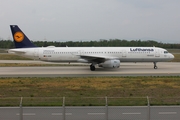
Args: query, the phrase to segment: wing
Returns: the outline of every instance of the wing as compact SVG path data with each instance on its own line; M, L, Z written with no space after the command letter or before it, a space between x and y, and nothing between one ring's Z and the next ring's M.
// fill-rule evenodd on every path
M92 55L77 55L79 56L83 59L84 59L89 62L94 62L98 64L104 62L109 59L120 59L117 57L106 56Z

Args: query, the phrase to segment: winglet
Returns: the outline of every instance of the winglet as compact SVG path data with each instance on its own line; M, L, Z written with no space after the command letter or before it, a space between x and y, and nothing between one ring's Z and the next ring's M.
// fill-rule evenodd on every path
M11 30L14 42L16 48L29 48L36 47L28 38L21 30L17 25L10 25Z

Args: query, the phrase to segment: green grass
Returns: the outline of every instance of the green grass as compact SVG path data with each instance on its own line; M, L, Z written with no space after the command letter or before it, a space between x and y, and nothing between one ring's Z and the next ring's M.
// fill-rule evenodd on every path
M180 62L180 54L172 54L176 57L171 61L174 62Z
M1 49L0 47L0 53L7 53L7 49Z
M108 100L108 104L113 106L114 105L146 105L147 101L146 96L149 96L151 105L180 105L180 77L95 77L73 78L67 78L69 77L61 78L56 78L0 78L0 106L15 106L19 105L20 97L24 97L23 100L23 106L57 106L62 105L62 97L66 97L66 105L71 106L92 106L105 105L105 96L109 97Z
M0 60L33 60L31 59L30 59L23 57L13 54L3 53L1 53L0 56Z
M173 53L177 54L175 53L180 53L180 49L168 49L169 52L175 54Z

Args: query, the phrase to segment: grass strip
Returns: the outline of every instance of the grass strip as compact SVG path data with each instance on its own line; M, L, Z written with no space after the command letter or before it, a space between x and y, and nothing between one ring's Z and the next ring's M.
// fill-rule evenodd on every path
M147 105L147 101L146 96L149 96L151 105L180 105L180 76L169 76L165 77L84 77L70 78L66 77L62 78L61 77L53 78L0 78L0 106L18 106L20 101L20 97L23 97L23 106L62 106L62 97L67 97L65 102L67 106L99 106L105 105L105 96L109 97L108 98L108 103L110 106L114 106L118 105L123 106L128 106Z

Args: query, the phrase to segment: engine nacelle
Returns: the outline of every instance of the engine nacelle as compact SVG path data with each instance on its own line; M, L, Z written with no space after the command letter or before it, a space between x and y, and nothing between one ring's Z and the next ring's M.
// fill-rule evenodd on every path
M77 62L86 63L88 63L88 61L84 59L78 59Z
M105 62L101 63L98 65L99 67L108 68L119 68L120 66L120 60L106 60Z

